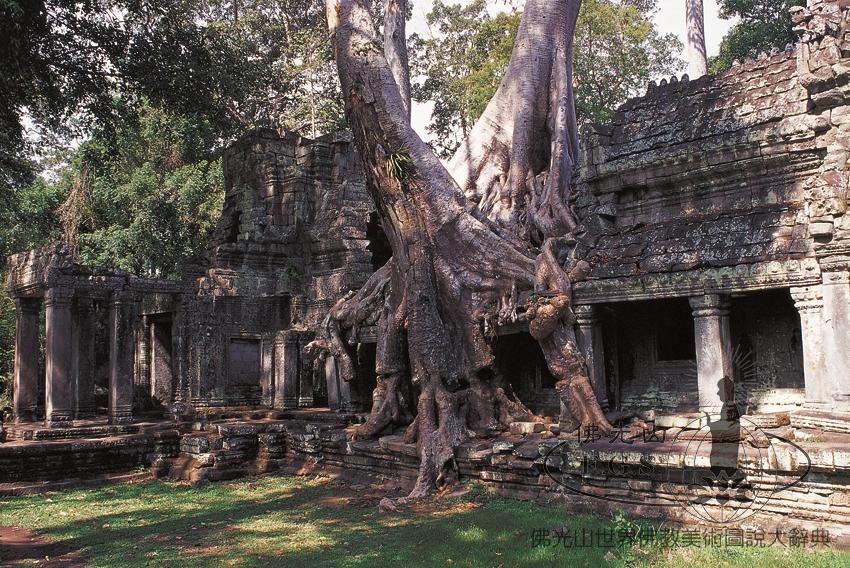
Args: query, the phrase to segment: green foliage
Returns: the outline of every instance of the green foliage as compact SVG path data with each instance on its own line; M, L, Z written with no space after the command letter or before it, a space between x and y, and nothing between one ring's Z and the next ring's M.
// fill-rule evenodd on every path
M494 17L489 16L485 0L474 0L467 5L453 5L437 0L427 18L428 25L436 35L432 38L423 38L414 34L410 40L412 77L423 77L412 84L412 95L418 101L433 101L434 109L431 123L428 129L435 139L432 145L440 157L450 157L461 141L465 138L495 92L509 62L521 16L517 14L500 14Z
M316 134L334 129L342 122L343 112L323 16L322 0L178 0L171 2L64 0L34 0L30 2L0 0L0 198L33 179L35 150L43 154L45 142L57 134L66 139L89 136L92 124L103 130L119 127L124 118L112 100L117 95L133 104L144 98L155 106L182 115L208 121L224 141L252 126L275 124Z
M454 5L436 1L426 20L435 36L428 38L413 36L411 43L413 77L423 77L412 86L416 101L434 101L434 112L428 129L434 138L433 147L442 158L450 157L469 132L495 92L508 65L521 17L519 13L490 15L485 0L475 0L467 5ZM577 111L580 123L607 121L616 107L629 97L638 94L652 77L672 74L682 69L684 64L677 58L682 46L673 34L660 35L651 20L656 8L657 0L584 0L575 36L574 75Z
M78 229L79 259L86 264L117 267L140 275L170 278L178 276L178 261L201 254L221 211L223 196L223 178L220 159L208 149L215 146L216 130L209 122L177 115L143 102L132 113L132 117L107 136L96 135L81 144L68 166L61 171L55 185L63 195L71 195L76 188L82 195L74 204L80 224Z
M731 67L734 61L757 57L761 52L769 52L774 48L782 49L788 44L794 44L797 39L793 32L789 11L792 6L806 6L806 0L720 0L721 17L726 18L738 17L740 21L733 26L721 42L719 55L713 58L710 63L710 73L716 74L724 71Z
M2 418L3 408L11 405L11 390L14 354L15 326L15 307L13 301L4 293L0 293L0 418ZM0 279L5 275L0 271Z
M405 185L412 170L412 159L407 149L402 147L393 149L386 153L385 160L385 172L387 176L398 181Z
M657 0L583 0L575 34L574 75L576 106L579 123L604 123L610 120L614 110L628 98L642 93L650 79L674 74L684 69L684 63L677 57L682 48L681 42L672 34L660 35L651 19L657 8Z

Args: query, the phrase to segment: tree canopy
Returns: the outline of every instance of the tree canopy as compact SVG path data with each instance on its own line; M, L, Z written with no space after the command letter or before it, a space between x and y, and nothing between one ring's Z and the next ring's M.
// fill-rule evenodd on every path
M793 44L797 39L793 32L789 9L794 6L805 6L807 0L719 0L721 17L726 19L736 17L740 20L727 34L721 42L719 55L712 59L709 70L715 75L731 67L735 60L743 61L747 58L755 58L762 52L768 53L774 48L782 49L788 44Z
M27 131L61 132L67 136L87 136L95 125L104 129L124 119L120 113L142 97L151 104L185 116L198 117L216 128L222 141L253 125L272 124L318 132L339 127L342 110L322 18L322 3L316 0L184 0L162 3L127 0L37 0L30 2L0 1L0 189L4 193L32 178L33 164L25 158L33 151ZM116 96L123 99L123 105L113 105Z
M411 41L414 98L419 102L433 101L434 111L428 128L433 138L432 144L442 158L448 158L467 135L498 87L510 58L521 16L519 11L491 15L486 0L475 0L466 5L445 3L437 0L426 19L432 35L428 37L414 36ZM652 16L657 8L657 0L583 0L575 35L574 74L576 103L579 123L605 122L620 103L642 91L650 79L680 72L685 66L678 56L683 46L673 34L660 34L652 22Z

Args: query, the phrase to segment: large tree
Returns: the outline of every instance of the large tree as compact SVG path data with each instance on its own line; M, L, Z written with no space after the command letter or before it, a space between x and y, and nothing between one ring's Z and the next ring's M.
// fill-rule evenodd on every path
M611 430L591 388L584 360L577 347L571 309L571 281L588 266L573 255L577 224L569 208L579 150L572 82L572 47L580 0L530 0L526 5L509 65L494 97L447 167L410 127L400 76L384 52L406 50L403 40L381 47L367 0L327 0L327 13L346 109L371 192L394 255L355 296L342 300L330 311L324 347L337 358L343 378L350 380L354 375L344 331L368 321L379 321L376 403L357 435L373 437L410 421L405 438L417 442L421 468L412 496L428 494L456 477L455 447L472 437L494 435L514 420L531 418L531 412L515 397L494 356L492 329L503 323L524 320L541 347L568 412L565 422Z
M704 11L703 0L686 0L686 26L688 53L689 71L692 78L697 78L707 74L707 57L705 40L704 17Z
M434 108L428 130L432 137L431 144L442 158L449 158L468 135L474 123L481 115L498 87L510 60L524 2L511 3L512 10L491 15L492 4L484 0L475 0L464 4L453 4L436 1L427 17L429 33L428 37L411 36L414 98L420 102L433 102ZM674 34L660 34L653 22L653 15L657 9L657 0L585 0L582 4L574 37L575 90L578 125L590 122L603 123L610 118L614 110L628 98L642 92L649 80L676 73L683 68L677 56L682 47Z

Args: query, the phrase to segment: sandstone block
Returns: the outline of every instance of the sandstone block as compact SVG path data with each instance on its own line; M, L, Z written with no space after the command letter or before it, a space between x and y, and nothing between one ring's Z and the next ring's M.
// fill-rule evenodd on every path
M542 432L545 428L545 424L538 422L514 422L510 424L510 432L513 434L524 435Z

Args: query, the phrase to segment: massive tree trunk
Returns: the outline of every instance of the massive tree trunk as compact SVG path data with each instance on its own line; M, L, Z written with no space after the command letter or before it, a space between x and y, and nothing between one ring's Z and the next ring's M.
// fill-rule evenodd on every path
M703 0L686 0L686 24L688 51L689 73L691 78L694 79L704 76L707 72L707 56L705 40L704 19L704 11Z
M401 98L406 107L408 120L410 119L411 107L411 91L409 61L406 39L406 24L407 0L384 0L384 52L388 63L399 89Z
M377 387L371 416L357 435L373 437L408 422L406 438L417 443L421 468L413 496L429 494L455 477L454 449L469 438L489 436L504 430L513 420L533 420L533 415L516 397L494 363L492 330L507 321L527 320L531 334L539 342L574 426L596 424L603 432L611 429L592 391L584 361L576 345L570 301L571 278L587 267L580 259L572 258L574 240L566 233L576 227L568 206L578 147L571 87L571 43L580 0L532 0L528 1L511 62L502 85L469 139L452 162L450 173L410 126L402 77L385 56L404 49L403 43L380 47L366 0L327 0L327 14L347 112L369 187L394 256L357 294L341 300L329 313L323 346L338 358L343 379L352 380L354 373L344 337L346 330L378 322Z
M561 236L575 229L575 222L568 205L579 149L572 81L572 51L573 35L581 0L531 1L526 4L510 62L499 88L466 140L462 143L449 164L449 170L480 213L494 222L503 230L516 234L525 241L539 245L545 238Z

